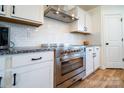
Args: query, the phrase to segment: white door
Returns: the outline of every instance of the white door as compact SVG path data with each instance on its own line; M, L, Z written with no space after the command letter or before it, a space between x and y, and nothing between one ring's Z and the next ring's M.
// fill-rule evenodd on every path
M39 5L15 5L11 6L11 16L14 17L22 19L26 19L35 21L39 21L39 22L43 20L43 6Z
M100 47L94 47L94 70L98 69L100 65Z
M86 50L86 76L87 76L93 72L93 47L87 47Z
M12 84L14 88L48 88L53 87L52 82L53 80L51 71L52 71L50 64L51 63L49 63L45 62L47 63L42 63L31 66L24 67L18 68L13 70L12 79Z
M122 61L122 25L121 18L122 18L121 14L115 14L117 13L113 14L115 13L111 14L104 14L103 19L103 31L105 34L104 33L105 47L105 64L106 68L123 68L124 64Z

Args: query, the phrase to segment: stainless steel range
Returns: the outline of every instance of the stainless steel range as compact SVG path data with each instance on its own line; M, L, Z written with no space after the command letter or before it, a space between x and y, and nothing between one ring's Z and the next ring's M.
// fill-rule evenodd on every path
M62 88L68 87L70 86L77 81L82 79L83 77L84 76L85 76L86 63L84 62L86 62L85 59L85 47L83 46L69 46L67 47L59 47L55 49L55 81L54 79L55 83L55 87Z

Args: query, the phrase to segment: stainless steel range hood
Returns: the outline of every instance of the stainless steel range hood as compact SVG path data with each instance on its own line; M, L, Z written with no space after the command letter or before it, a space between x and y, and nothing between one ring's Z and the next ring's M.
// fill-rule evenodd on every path
M58 8L58 6L54 5L48 5L50 6L46 6L46 8L44 12L44 16L49 18L53 19L67 23L70 23L75 21L79 19L75 17L70 14L69 11L65 11L63 6L62 6ZM63 8L63 9L62 10L62 8ZM59 9L59 10L58 11L58 9Z

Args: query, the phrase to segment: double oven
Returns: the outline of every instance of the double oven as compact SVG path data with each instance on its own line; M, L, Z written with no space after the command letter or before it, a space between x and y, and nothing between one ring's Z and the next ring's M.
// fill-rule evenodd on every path
M54 74L55 78L55 84L54 86L59 88L63 88L71 86L71 85L77 81L82 79L86 72L85 71L86 67L85 54L85 47L83 46L72 46L68 47L60 48L56 49L55 54L55 76Z

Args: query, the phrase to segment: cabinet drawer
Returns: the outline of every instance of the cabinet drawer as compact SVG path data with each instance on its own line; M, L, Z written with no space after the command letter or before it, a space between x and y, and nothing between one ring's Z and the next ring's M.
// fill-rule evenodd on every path
M86 54L93 53L93 47L87 47L86 50Z
M54 57L54 53L50 51L51 52L47 52L33 53L28 54L14 55L12 57L12 67L18 67L31 64L43 62L52 61Z
M85 72L83 72L81 73L76 76L75 76L61 84L57 86L57 88L61 88L70 87L67 85L71 85L81 79L82 79L82 78L85 74Z

